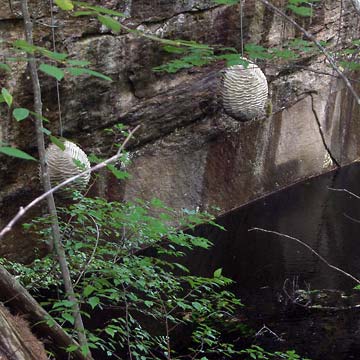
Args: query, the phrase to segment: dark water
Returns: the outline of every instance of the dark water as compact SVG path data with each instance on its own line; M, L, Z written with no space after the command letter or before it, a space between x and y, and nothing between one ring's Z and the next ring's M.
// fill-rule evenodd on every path
M302 183L236 210L219 219L219 223L228 230L223 232L215 228L203 227L197 233L210 239L215 243L211 251L199 251L191 259L191 268L199 274L208 275L218 268L223 268L223 274L233 279L235 283L232 290L240 296L247 308L245 315L253 328L258 331L264 324L285 341L280 341L274 335L258 336L255 340L260 344L275 349L295 348L300 354L315 359L339 360L346 359L360 359L360 308L357 308L356 291L352 290L356 283L342 274L330 268L304 247L291 240L267 233L249 231L253 226L279 232L299 238L321 254L330 263L360 278L360 200L344 192L335 192L328 188L342 188L360 195L360 166L356 164L337 171ZM323 309L306 308L292 303L298 289L311 290L320 289L319 297L325 297L320 304L332 309ZM344 298L339 290L353 297ZM288 295L283 291L285 282ZM350 220L349 216L359 221ZM313 299L312 306L317 303Z

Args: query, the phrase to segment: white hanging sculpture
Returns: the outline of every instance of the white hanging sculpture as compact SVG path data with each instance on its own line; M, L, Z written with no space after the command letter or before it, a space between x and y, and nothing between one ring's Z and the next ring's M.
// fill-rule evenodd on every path
M249 62L248 66L238 65L231 66L224 71L222 82L222 88L221 93L223 105L226 113L237 120L246 121L264 116L268 93L268 86L266 77L260 68L255 64L244 58L245 61Z
M50 144L46 151L46 160L48 164L48 170L52 187L53 187L69 178L91 168L90 163L84 151L79 146L67 140L64 143L64 151L54 144ZM62 193L65 194L67 189L80 191L85 189L90 179L90 173L88 173L83 175L73 182L64 187Z

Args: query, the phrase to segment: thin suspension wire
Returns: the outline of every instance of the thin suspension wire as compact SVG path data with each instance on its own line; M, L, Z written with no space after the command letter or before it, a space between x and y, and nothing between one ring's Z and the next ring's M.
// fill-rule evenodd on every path
M59 82L60 81L56 80L57 104L58 106L59 126L59 134L61 138L63 135L63 130L62 115L61 110L60 91ZM52 36L53 50L55 53L56 49L55 28L53 9L53 0L50 0L50 4L51 22L51 30Z
M243 33L243 0L240 0L240 29L241 45L241 56L243 57L244 50Z

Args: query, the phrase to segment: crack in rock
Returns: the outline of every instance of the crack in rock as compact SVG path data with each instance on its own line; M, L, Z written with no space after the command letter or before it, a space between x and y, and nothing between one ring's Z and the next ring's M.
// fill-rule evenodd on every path
M327 153L331 160L336 166L336 167L340 168L341 166L340 164L335 157L330 149L330 148L326 142L324 132L323 132L319 117L314 106L314 99L312 95L313 94L310 94L311 100L312 111L314 115L319 131L322 141L324 147L327 152Z

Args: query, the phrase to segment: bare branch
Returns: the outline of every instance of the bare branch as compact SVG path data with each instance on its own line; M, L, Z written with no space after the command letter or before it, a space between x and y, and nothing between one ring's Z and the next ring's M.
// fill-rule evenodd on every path
M255 227L248 230L249 232L252 231L256 231L268 233L272 234L288 239L292 240L300 244L305 247L309 250L315 255L323 262L329 267L337 271L350 278L358 284L360 284L360 280L355 277L354 276L335 266L331 264L323 257L317 252L307 244L302 241L301 240L291 236L285 234L270 230Z
M360 196L346 189L342 188L328 188L329 190L334 191L340 192L344 192L360 200Z
M138 125L131 131L121 146L116 154L110 158L72 177L71 177L52 188L33 200L29 204L24 207L20 207L18 212L8 223L0 232L0 241L5 234L9 232L16 223L32 208L43 200L50 194L52 194L56 191L74 181L86 174L96 171L107 166L107 165L116 161L120 158L123 150L135 132L139 129L140 125Z
M343 81L355 99L358 105L360 105L360 98L351 84L349 80L339 68L336 64L335 60L313 35L308 32L307 30L302 27L295 21L291 17L287 16L284 12L277 7L272 4L267 0L258 0L266 6L273 10L275 13L285 19L304 34L305 36L315 44L324 55L329 62L332 67Z

